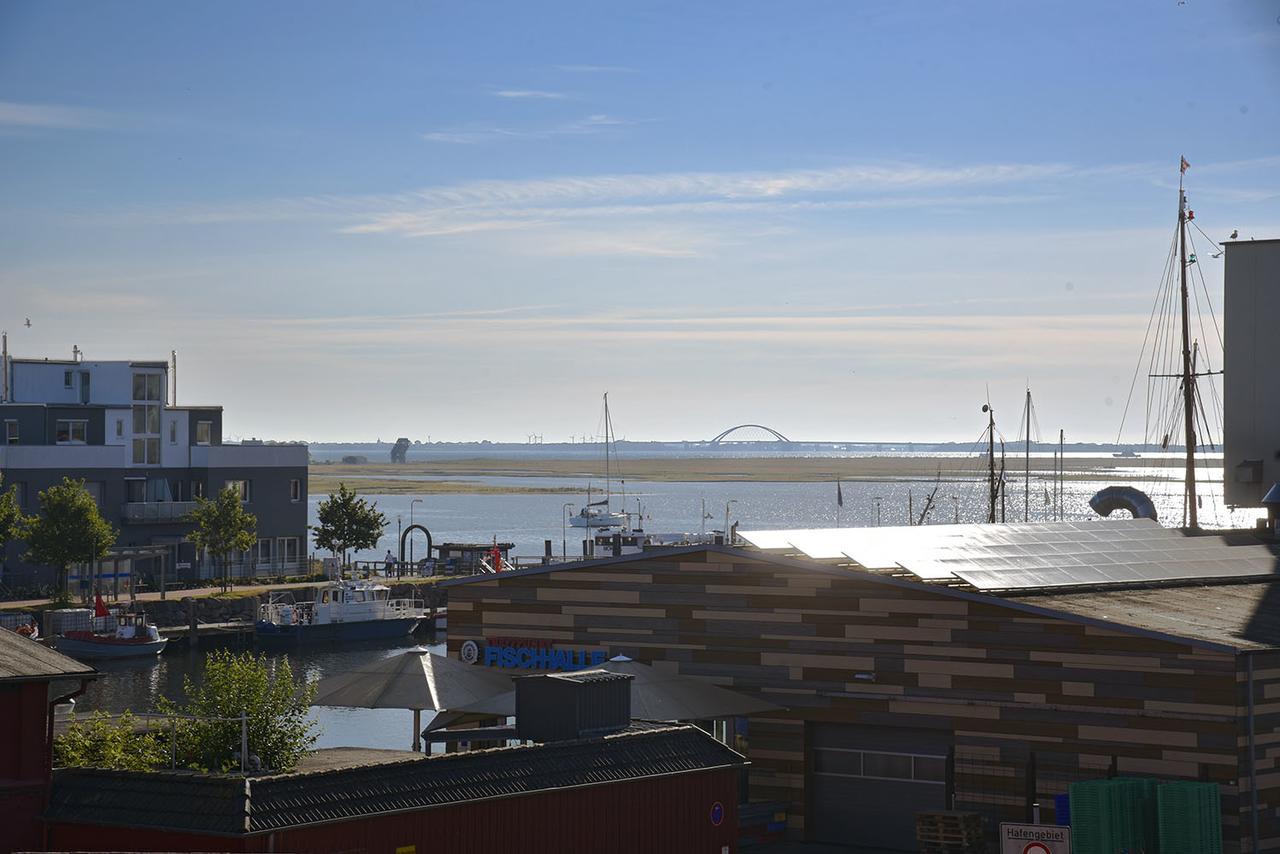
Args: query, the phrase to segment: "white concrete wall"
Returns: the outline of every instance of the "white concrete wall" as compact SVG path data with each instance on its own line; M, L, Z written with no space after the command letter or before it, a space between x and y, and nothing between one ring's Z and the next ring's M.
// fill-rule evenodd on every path
M128 446L132 427L132 414L131 409L107 409L104 417L105 445L115 445ZM121 435L117 436L117 421L122 425Z
M39 403L80 403L80 374L87 371L90 375L90 396L88 403L106 405L128 404L132 399L132 376L134 372L158 373L163 376L164 398L167 399L168 389L167 368L136 368L124 361L68 363L48 362L25 362L15 361L12 366L12 398L14 402ZM72 388L66 388L64 378L69 369L73 374Z
M166 468L186 468L190 466L189 428L189 413L184 410L164 410L162 414L161 447L161 465ZM170 442L171 435L176 436L176 442Z
M1280 331L1280 240L1230 243L1226 245L1224 295L1224 481L1226 503L1236 506L1257 507L1266 491L1280 480ZM1249 460L1261 460L1261 477L1255 482L1242 482L1239 464Z
M0 469L62 469L70 470L90 468L121 469L127 464L128 447L118 446L66 445L18 445L14 446L0 446Z

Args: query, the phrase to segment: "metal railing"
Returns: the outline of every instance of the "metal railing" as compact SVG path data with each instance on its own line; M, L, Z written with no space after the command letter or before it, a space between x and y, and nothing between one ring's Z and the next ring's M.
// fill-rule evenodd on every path
M127 502L122 507L122 521L126 523L182 522L188 514L196 508L197 503L193 501L159 501L157 502Z

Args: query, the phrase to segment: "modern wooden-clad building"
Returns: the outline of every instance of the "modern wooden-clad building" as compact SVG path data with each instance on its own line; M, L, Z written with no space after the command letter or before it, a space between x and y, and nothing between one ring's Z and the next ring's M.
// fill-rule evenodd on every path
M953 539L914 564L861 563L842 552L817 559L783 541L755 549L697 546L449 582L449 653L485 664L476 649L494 645L568 650L574 662L619 654L717 683L786 708L728 724L726 733L751 762L749 800L787 802L790 833L803 838L913 850L915 812L948 807L982 811L994 822L1028 820L1038 802L1042 821L1054 822L1054 797L1076 781L1119 775L1214 781L1222 793L1225 851L1246 852L1280 847L1280 588L1266 570L1276 559L1260 545L1234 546L1213 536L1182 544L1180 532L1142 533L1137 542L1098 543L1089 529L1060 526L1035 554L998 558ZM1086 552L1099 556L1081 566L1112 562L1106 584L1080 569L1081 584L1054 582L1053 566ZM980 574L1029 562L1041 567L1040 586ZM918 554L919 527L894 544L892 535L879 535L876 548ZM965 562L969 582L940 571L949 554ZM1149 530L1136 523L1099 522L1096 531ZM559 659L545 655L522 658L534 664Z

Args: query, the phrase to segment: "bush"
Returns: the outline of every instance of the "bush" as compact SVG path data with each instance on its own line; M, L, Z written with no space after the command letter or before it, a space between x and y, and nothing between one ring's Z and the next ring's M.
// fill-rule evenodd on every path
M248 652L237 655L225 650L210 652L206 659L203 678L198 686L189 677L184 680L185 703L182 707L166 702L161 703L163 712L189 716L177 724L177 751L179 763L187 767L211 771L234 771L240 768L241 731L240 714L247 713L249 755L256 757L262 768L283 771L291 770L316 740L315 725L307 716L314 689L313 685L296 686L287 656L272 668L265 657Z
M85 721L74 720L54 741L54 764L60 767L87 767L137 771L150 770L168 763L167 742L156 733L136 730L136 718L127 711L114 720L107 712L97 711Z

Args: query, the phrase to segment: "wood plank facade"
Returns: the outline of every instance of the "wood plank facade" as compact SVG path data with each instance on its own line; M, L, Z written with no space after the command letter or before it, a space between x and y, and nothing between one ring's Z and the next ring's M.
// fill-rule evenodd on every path
M957 808L984 810L992 820L1024 820L1033 800L1052 821L1052 798L1071 782L1114 774L1214 781L1221 786L1227 852L1280 848L1280 652L1161 634L1053 610L1051 595L1040 606L761 553L709 546L450 582L448 650L454 657L468 640L484 646L487 638L520 638L619 654L690 675L784 706L787 710L751 718L743 742L750 763L750 799L787 801L792 834L813 836L814 728L838 722L864 733L917 731L951 745L946 784ZM1251 770L1257 781L1256 813L1249 782Z

